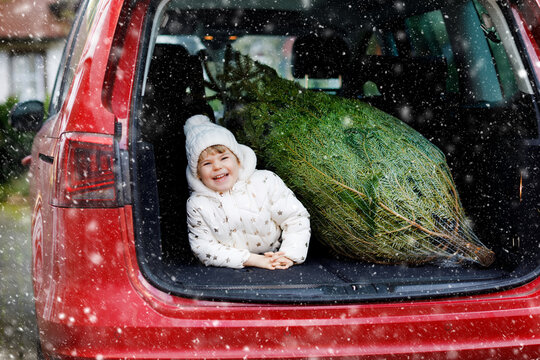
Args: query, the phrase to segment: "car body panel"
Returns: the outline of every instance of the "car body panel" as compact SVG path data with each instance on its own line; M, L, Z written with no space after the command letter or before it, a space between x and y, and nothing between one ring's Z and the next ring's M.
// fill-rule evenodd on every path
M65 246L57 257L66 261L56 261L61 280L54 289L55 299L46 311L48 318L40 318L41 340L56 353L67 356L117 358L192 358L196 356L222 358L240 358L246 355L255 358L292 357L371 356L390 354L407 356L432 354L427 358L459 357L476 358L491 356L507 358L538 355L540 351L540 280L509 291L486 295L426 301L368 304L314 305L299 306L225 303L183 299L161 292L148 283L140 272L135 258L133 237L129 236L120 241L130 219L130 210L124 209L98 210L99 214L88 217L85 209L57 209L58 224L70 233L77 233L85 246Z
M105 72L108 61L110 48L121 6L121 2L115 1L104 1L96 9L89 35L89 41L85 46L80 60L76 67L75 75L61 110L59 119L55 122L54 137L58 137L65 132L81 132L113 134L114 130L114 118L112 113L106 109L101 100Z

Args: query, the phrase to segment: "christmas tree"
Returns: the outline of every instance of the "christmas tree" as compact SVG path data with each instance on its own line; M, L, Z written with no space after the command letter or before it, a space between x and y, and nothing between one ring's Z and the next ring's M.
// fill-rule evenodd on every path
M303 89L294 82L280 78L274 70L230 50L226 56L223 71L210 77L208 86L215 90L227 108L223 123L235 132L239 141L253 148L264 165L277 173L296 194L310 212L315 238L339 254L353 259L388 264L421 264L431 262L456 263L476 263L488 267L494 260L494 254L479 241L468 222L443 153L420 134L401 121L363 102Z

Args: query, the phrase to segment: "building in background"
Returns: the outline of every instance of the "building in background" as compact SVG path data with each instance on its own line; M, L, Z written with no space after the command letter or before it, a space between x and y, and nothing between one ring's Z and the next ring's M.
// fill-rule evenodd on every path
M16 97L20 100L36 99L45 100L50 93L54 84L54 80L60 60L65 39L69 31L78 0L0 0L0 103L4 102L8 97Z

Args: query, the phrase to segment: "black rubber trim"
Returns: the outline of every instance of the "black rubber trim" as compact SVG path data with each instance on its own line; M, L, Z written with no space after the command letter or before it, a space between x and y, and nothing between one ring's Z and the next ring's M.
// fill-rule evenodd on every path
M47 163L52 164L54 163L54 157L50 156L40 153L39 154L39 159Z

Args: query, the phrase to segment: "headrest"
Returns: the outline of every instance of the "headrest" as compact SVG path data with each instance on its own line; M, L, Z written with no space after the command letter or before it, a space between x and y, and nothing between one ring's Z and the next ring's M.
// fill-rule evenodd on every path
M302 78L306 75L312 78L325 79L332 78L336 78L347 70L351 58L350 50L346 42L333 31L328 30L318 34L311 34L297 38L293 45L292 56L293 76L296 78Z

